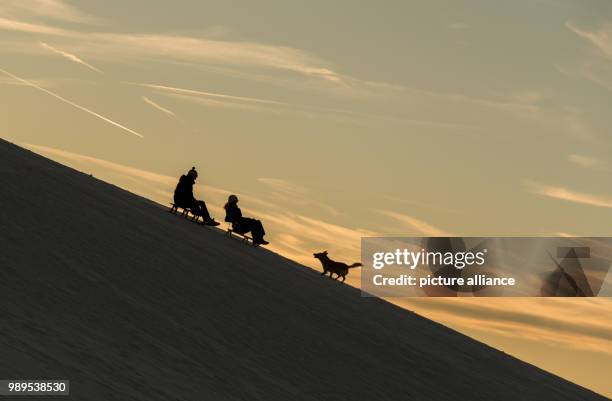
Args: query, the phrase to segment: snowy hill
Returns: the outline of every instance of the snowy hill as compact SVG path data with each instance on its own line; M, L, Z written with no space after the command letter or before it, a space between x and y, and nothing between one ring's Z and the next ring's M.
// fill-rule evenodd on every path
M0 379L25 378L71 379L71 400L376 400L605 400L596 394L511 357L449 329L379 299L361 298L357 289L320 277L318 273L266 250L250 247L224 236L222 231L193 224L167 212L164 207L5 142L0 143Z

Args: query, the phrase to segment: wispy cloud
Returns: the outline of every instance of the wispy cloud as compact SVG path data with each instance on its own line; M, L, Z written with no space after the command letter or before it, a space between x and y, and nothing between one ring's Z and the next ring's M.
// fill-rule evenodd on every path
M575 107L564 107L562 111L564 113L559 117L564 124L567 133L573 137L582 140L592 142L595 138L594 131L590 123L587 115L581 110Z
M86 67L98 73L103 73L101 70L86 62L80 58L75 55L58 49L44 42L39 42L40 46L57 54L73 62L77 63Z
M60 0L3 0L0 4L0 14L16 17L42 18L81 23L92 23L99 20L91 16L70 5L64 1Z
M19 77L5 70L1 69L0 68L0 72L28 86L30 86L51 96L57 99L78 109L94 116L108 123L134 135L138 137L143 138L144 136L137 132L125 126L99 114L93 111L75 103L57 94L34 83L25 79Z
M270 80L282 85L287 85L309 90L321 90L344 96L357 96L367 100L380 96L384 99L390 94L401 96L411 95L403 87L389 83L363 79L344 74L332 68L329 62L307 51L292 47L240 40L221 40L209 38L144 33L83 32L59 28L43 23L31 23L18 18L8 18L0 13L0 29L29 33L51 35L61 38L63 51L93 59L110 61L148 58L168 62L181 62L195 67L204 65L209 68L227 72L232 67L238 68L241 77ZM448 128L474 128L464 124L434 121L422 121L415 119L397 119L412 124L438 126ZM235 99L225 98L226 101L253 101L253 99L240 99L238 95ZM351 111L336 110L337 113L351 114Z
M576 237L576 235L565 232L560 231L560 232L553 233L553 236L556 236L566 238L571 238Z
M315 200L315 195L309 189L286 180L278 178L263 177L256 180L271 189L270 197L278 201L284 202L296 206L302 206L311 210L320 210L329 215L336 217L342 214L339 210L332 206L323 202Z
M612 197L607 197L574 191L563 187L543 185L532 181L524 181L524 183L530 192L540 195L569 202L586 205L608 208L612 208Z
M499 96L483 97L476 96L460 93L426 90L414 88L407 88L406 90L415 95L428 97L453 103L459 103L468 104L489 109L494 109L506 112L520 117L531 118L537 115L541 110L541 102L551 97L551 94L535 90L527 91L520 91Z
M461 215L464 215L468 212L460 210L448 207L448 206L437 203L419 201L403 197L399 197L382 194L378 194L378 197L383 200L388 201L395 203L404 204L415 206L419 208L431 210L438 212Z
M574 154L570 154L568 157L568 161L579 166L583 168L596 169L601 169L605 167L605 163L597 158L591 156Z
M224 71L236 67L242 77L273 80L280 85L297 87L302 90L324 91L328 94L357 97L367 101L379 98L385 100L398 97L405 100L410 98L427 96L432 101L461 102L480 107L494 108L519 115L531 117L538 111L540 98L528 97L489 99L455 93L433 92L405 87L389 83L362 79L344 74L331 67L330 63L307 51L291 47L237 40L221 40L175 35L101 32L83 32L61 29L43 24L35 24L13 19L0 20L0 29L51 35L62 38L62 51L91 59L115 61L144 57L169 62L182 62L196 66L205 64L211 68L219 67ZM270 107L298 108L305 112L328 113L328 117L338 118L381 119L406 124L451 129L474 129L474 125L458 122L420 120L403 115L397 116L377 115L354 111L293 104L261 98L233 95L157 85L158 90L180 92L184 95L213 97L219 102L210 102L217 106L233 107L229 102L255 103Z
M398 300L397 303L458 329L470 331L476 329L509 337L520 336L533 341L551 345L557 345L612 354L612 328L609 321L602 321L601 314L607 314L612 303L609 299L527 299L514 298L510 299L492 299L484 304L481 300L463 298L450 301L439 299Z
M430 236L448 236L452 234L431 224L419 219L412 216L391 211L387 210L378 210L377 212L383 215L390 217L406 226L410 229L415 231L419 234Z
M298 185L292 183L286 180L281 179L277 178L257 178L257 182L258 181L273 189L274 191L279 192L283 194L294 196L302 196L308 193L306 189Z
M72 32L51 26L26 22L18 20L14 20L0 17L0 29L3 30L15 31L29 33L45 34L49 35L64 36L70 36Z
M144 102L148 104L154 108L166 114L176 117L176 114L170 110L162 106L145 96L142 97L142 98Z
M571 22L567 22L566 27L580 38L588 42L591 46L592 52L577 70L578 71L573 73L562 67L558 67L558 70L565 75L572 76L577 75L591 82L608 90L612 90L612 23L605 24L601 28L593 30L583 29L578 27Z
M78 47L81 52L97 58L115 57L119 55L127 57L146 57L217 63L256 68L269 68L322 79L329 82L342 82L342 75L325 66L324 61L306 51L294 48L254 42L219 40L175 35L149 34L134 34L99 32L82 32L57 28L44 24L36 24L5 16L0 19L0 29L53 35L88 43L86 47Z
M612 24L607 25L596 31L592 31L580 28L573 24L573 23L569 21L565 24L567 28L578 36L590 42L601 54L607 58L612 59Z

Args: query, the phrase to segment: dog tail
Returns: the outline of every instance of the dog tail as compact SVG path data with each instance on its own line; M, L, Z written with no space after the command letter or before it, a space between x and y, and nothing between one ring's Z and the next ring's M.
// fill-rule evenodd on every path
M360 263L354 263L351 265L347 267L349 268L360 267L363 265Z

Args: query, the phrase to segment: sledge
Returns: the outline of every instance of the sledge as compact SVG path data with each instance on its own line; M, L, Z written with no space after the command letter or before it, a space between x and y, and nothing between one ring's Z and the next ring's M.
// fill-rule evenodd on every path
M181 217L185 217L189 218L191 212L192 216L190 220L193 222L199 222L199 217L201 216L195 213L189 208L182 207L177 205L174 203L170 203L171 206L170 213L177 214L180 208L182 211L180 214Z
M197 214L194 210L176 205L177 204L170 202L171 208L169 212L173 214L177 214L180 208L182 211L179 216L189 218L190 221L198 223L202 225L209 226L215 226L217 225L206 224L204 218L201 214ZM203 220L200 222L200 218ZM190 213L192 216L190 217Z
M257 247L259 245L254 243L252 237L246 234L242 234L237 232L233 230L231 225L230 225L227 230L227 236L231 238L235 235L240 239L247 243Z
M181 217L186 216L188 217L190 212L190 209L179 206L174 203L170 202L171 208L169 212L173 214L177 214L180 208L184 210L180 213Z

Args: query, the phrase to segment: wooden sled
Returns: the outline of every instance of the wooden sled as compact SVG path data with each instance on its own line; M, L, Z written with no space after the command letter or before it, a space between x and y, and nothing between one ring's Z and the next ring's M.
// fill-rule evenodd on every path
M170 213L177 214L180 208L182 211L180 214L181 217L186 216L188 217L190 212L190 209L188 208L184 208L179 206L174 203L170 203L171 206Z
M170 213L177 214L178 214L180 208L182 211L180 214L181 217L185 217L189 218L192 222L199 222L200 215L198 215L191 210L190 208L186 208L178 206L174 203L170 203L171 206ZM203 218L202 220L202 224L204 222ZM190 214L191 214L191 218L190 218Z
M231 238L235 235L238 238L243 240L243 241L256 247L260 245L259 244L255 244L251 236L250 236L246 234L241 234L237 232L232 229L231 225L230 225L227 230L227 236Z

